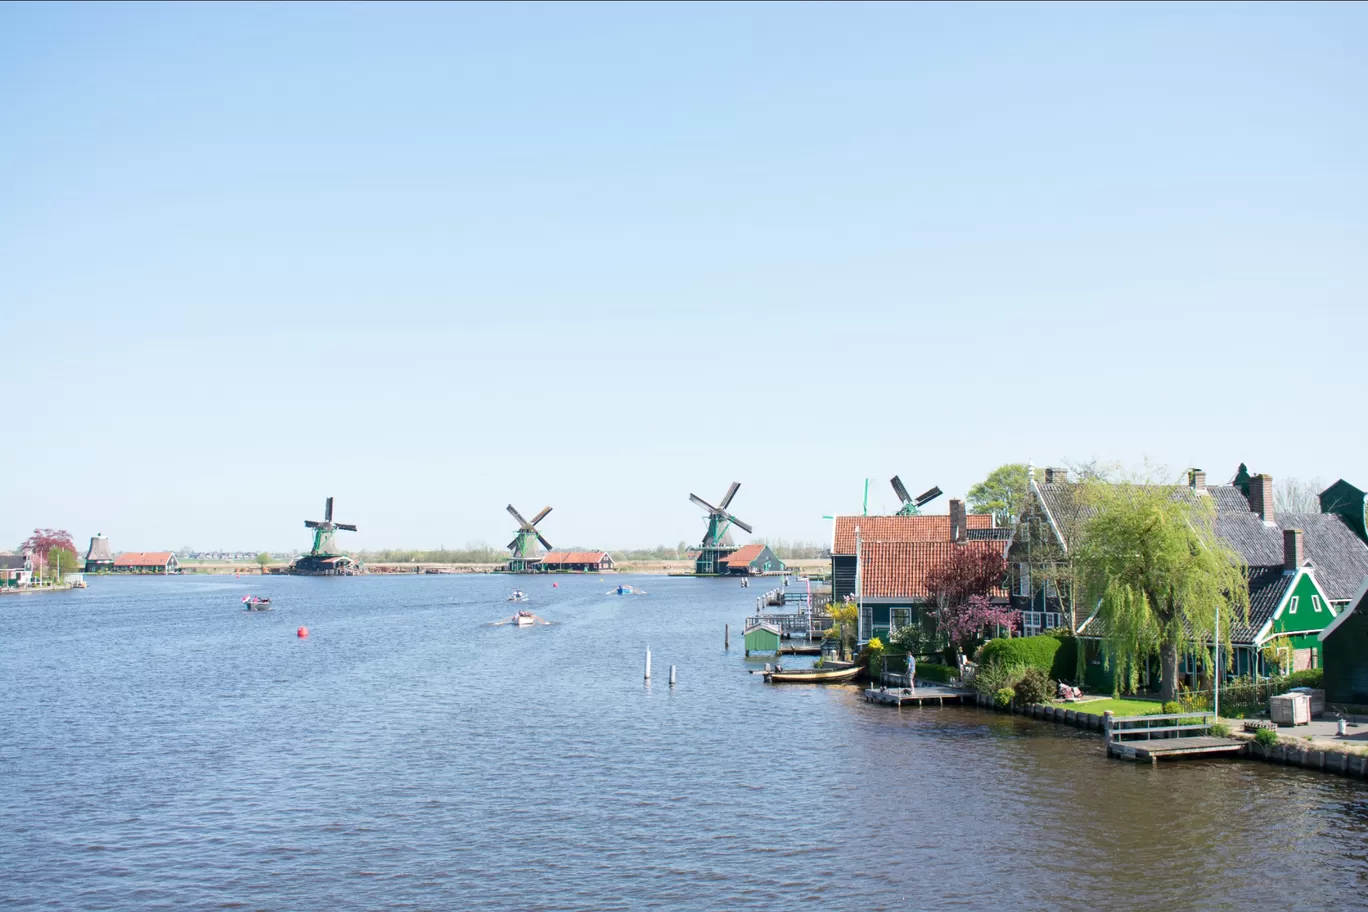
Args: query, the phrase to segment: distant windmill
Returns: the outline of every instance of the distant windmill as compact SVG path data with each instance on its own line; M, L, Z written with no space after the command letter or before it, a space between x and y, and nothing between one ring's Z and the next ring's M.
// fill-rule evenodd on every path
M924 492L916 498L912 498L898 476L891 478L891 483L902 504L896 515L917 515L922 507L943 493L941 489L937 486Z
M524 572L530 570L537 560L536 543L539 542L548 551L552 550L552 546L535 527L552 511L552 506L546 506L529 522L510 504L505 508L519 524L515 537L507 546L512 553L508 566L509 572Z
M728 509L740 486L739 482L733 482L718 506L713 506L691 492L689 499L708 512L707 527L696 563L696 574L709 575L720 573L720 562L737 548L730 534L730 529L733 525L749 533L753 532L752 527L730 513Z
M358 531L355 524L338 523L333 521L334 497L328 496L325 502L324 521L305 520L304 526L314 530L313 544L310 553L297 559L290 569L293 573L330 575L349 571L353 564L351 558L338 550L335 541L335 531Z

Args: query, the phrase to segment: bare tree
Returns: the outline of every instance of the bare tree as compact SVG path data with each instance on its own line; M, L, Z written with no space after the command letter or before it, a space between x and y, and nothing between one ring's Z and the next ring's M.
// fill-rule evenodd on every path
M1289 477L1274 484L1274 508L1277 513L1320 513L1319 493L1325 486L1319 478L1303 481L1294 477Z

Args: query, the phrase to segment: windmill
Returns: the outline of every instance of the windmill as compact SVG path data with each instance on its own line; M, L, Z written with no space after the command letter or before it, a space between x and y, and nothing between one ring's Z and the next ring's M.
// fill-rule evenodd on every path
M696 562L696 573L700 575L713 575L719 573L721 561L738 548L729 534L733 525L749 533L753 532L752 527L727 511L740 486L739 482L733 482L718 506L713 506L691 492L689 499L708 512L707 527Z
M357 525L333 522L334 497L328 496L325 502L324 520L320 521L305 520L305 527L314 530L313 544L310 553L297 559L290 569L295 573L332 575L350 569L353 565L352 558L338 551L335 542L335 532L339 530L350 531L357 531Z
M531 570L537 561L536 546L537 541L548 551L552 550L552 546L535 527L552 511L552 506L545 506L529 523L510 503L506 508L520 526L515 533L515 537L507 546L512 553L507 569L511 572L525 572Z
M926 491L914 499L910 495L898 476L895 475L891 480L891 484L902 504L896 514L902 516L917 515L922 507L943 493L938 485Z

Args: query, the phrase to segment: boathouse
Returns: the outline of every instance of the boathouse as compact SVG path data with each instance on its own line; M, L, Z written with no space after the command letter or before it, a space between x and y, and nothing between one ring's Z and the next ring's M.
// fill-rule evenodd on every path
M1325 698L1328 704L1368 706L1368 648L1364 647L1368 639L1368 577L1364 578L1356 597L1319 635L1323 658Z
M752 619L748 619L744 634L745 654L749 655L753 653L777 653L780 647L781 637L781 631L779 627L769 622Z
M167 574L180 572L180 566L173 552L128 552L121 554L114 560L112 568L115 572L138 573L154 573Z
M90 539L90 545L85 560L84 571L88 573L112 571L114 564L114 559L111 552L108 538L101 533L98 533Z
M722 572L731 575L752 575L785 570L785 565L766 544L751 544L738 548L720 561Z
M606 572L616 569L612 556L605 551L552 551L544 554L535 564L531 564L529 568L541 572Z
M32 559L30 553L22 554L0 554L0 588L8 588L12 589L25 588L31 585L32 571Z

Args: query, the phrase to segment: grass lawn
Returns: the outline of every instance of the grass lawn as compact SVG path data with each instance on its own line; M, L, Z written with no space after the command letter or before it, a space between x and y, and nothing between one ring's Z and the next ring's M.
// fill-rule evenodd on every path
M1058 703L1054 705L1073 708L1079 712L1100 715L1107 711L1111 711L1120 717L1143 715L1161 712L1162 704L1158 701L1131 699L1107 699L1076 704Z

